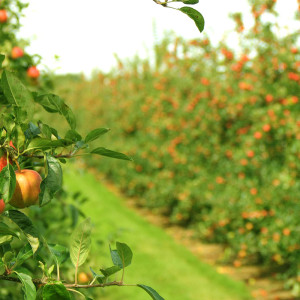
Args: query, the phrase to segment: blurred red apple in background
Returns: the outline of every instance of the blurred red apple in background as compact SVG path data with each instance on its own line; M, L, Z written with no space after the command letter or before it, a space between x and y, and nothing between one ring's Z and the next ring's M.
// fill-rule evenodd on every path
M8 19L6 10L2 9L0 11L0 23L5 23L7 20Z
M24 54L23 48L22 50L20 47L13 47L12 51L11 52L11 56L14 60L15 59L22 57Z
M28 77L35 79L39 77L40 73L36 66L32 66L27 69L27 73Z

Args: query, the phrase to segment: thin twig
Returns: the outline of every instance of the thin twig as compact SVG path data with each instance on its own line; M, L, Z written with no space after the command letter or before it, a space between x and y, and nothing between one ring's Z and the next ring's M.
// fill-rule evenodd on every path
M101 284L87 285L69 284L65 284L63 285L67 288L95 288L100 287L117 286L136 286L136 284L123 284L122 282L116 281L112 281L114 282L110 282Z
M45 157L42 155L28 154L24 153L24 154L19 155L22 156L32 158L37 158L41 159ZM56 158L71 158L74 156L70 154L66 154L64 155L61 154L53 156Z
M74 288L96 288L100 287L117 286L136 286L136 284L125 284L119 281L115 281L106 283L101 284L87 285L72 284L66 283L62 283L67 289ZM19 278L11 277L4 275L0 275L0 280L11 281L11 282L22 283L20 279ZM38 279L32 279L32 282L38 287L46 285L48 283Z

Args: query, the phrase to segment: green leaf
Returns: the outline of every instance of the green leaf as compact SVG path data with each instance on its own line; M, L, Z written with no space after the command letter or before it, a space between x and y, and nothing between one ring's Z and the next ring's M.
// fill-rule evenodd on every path
M5 105L9 104L6 98L3 93L1 86L1 83L0 85L0 105Z
M36 298L36 289L32 281L32 279L29 275L22 273L15 272L19 279L21 280L22 284L22 289L24 293L24 299L27 300L35 300Z
M126 155L122 153L117 152L101 147L94 149L90 152L92 154L96 154L113 158L119 159L132 161L132 158L131 158Z
M45 150L53 148L65 147L71 145L72 143L73 142L64 139L52 140L44 138L34 138L29 144L26 150L26 152L28 152L34 150Z
M148 286L140 284L136 285L141 288L147 292L151 297L154 300L164 300L164 298L159 295L154 289Z
M29 122L28 127L29 128L25 131L25 135L27 139L32 139L40 134L41 132L40 128L36 126L36 125L31 122Z
M132 260L133 254L130 248L127 244L118 242L116 242L116 245L117 251L121 259L122 263L122 267L126 267L130 265Z
M76 129L76 120L74 115L72 111L69 106L67 106L64 102L59 96L52 94L44 94L46 95L41 95L36 97L34 100L38 103L43 106L43 107L47 112L54 113L58 113L63 116L64 116L67 121L72 129Z
M131 250L127 244L117 242L116 244L117 250L112 250L110 247L110 251L113 264L121 269L126 267L131 264L132 258L133 255Z
M112 266L112 267L104 269L100 269L100 270L105 277L108 277L116 273L122 269L123 268L121 268L118 266Z
M40 206L42 206L50 202L56 193L61 189L62 185L62 169L58 159L54 157L47 154L46 158L47 174L46 178L44 178L41 184L41 191L39 195L39 200Z
M94 278L96 278L98 282L102 284L103 282L104 284L106 277L101 274L97 274L90 266L90 269Z
M23 213L17 210L9 210L4 213L4 214L14 222L19 227L26 237L32 248L34 254L36 252L38 248L40 243L39 238L39 234L37 230L33 225L30 219Z
M52 134L50 126L47 126L49 125L43 123L40 121L39 120L38 125L43 136L48 139L51 139Z
M3 261L5 265L8 265L11 261L15 259L15 256L13 252L9 251L7 252L5 252L2 258L2 262Z
M19 238L17 234L6 225L5 223L1 222L0 225L0 236L4 236L9 235L13 236L17 238Z
M204 26L205 22L203 17L201 13L194 9L189 7L183 7L179 9L179 10L189 16L195 23L200 32L202 32L204 30Z
M118 250L112 250L110 246L110 252L113 264L121 269L123 268L123 265L122 260L120 256L117 251Z
M5 236L0 236L0 246L1 244L10 243L12 241L13 237L10 235L3 235Z
M105 128L97 128L99 129L95 129L88 133L85 139L85 143L87 143L93 141L97 139L104 134L106 133L111 129Z
M72 129L68 131L67 132L65 136L65 139L68 139L72 141L73 142L81 141L82 139L81 135L76 131Z
M15 145L18 149L24 146L25 142L25 136L23 131L20 125L16 124L12 132L12 136L13 136L15 141L16 141Z
M3 275L5 272L6 271L4 263L1 261L0 262L0 275Z
M14 170L12 166L8 163L2 170L0 174L0 198L1 198L6 202L8 202L12 197L15 190L16 184L16 178Z
M74 228L77 224L79 216L79 211L77 207L71 204L69 206L71 216L72 224L71 222L71 227Z
M5 58L5 55L1 54L0 55L0 68L2 68L2 64Z
M32 256L33 256L33 251L30 245L31 244L26 244L26 246L21 248L21 249L17 256L16 261L14 265L14 268L21 265L28 259Z
M182 2L185 4L189 5L193 5L199 3L199 0L183 0Z
M18 106L25 108L26 112L32 110L32 107L30 107L31 102L33 102L33 97L32 95L19 79L12 73L6 70L4 70L2 74L1 84L3 91L4 94L10 104Z
M53 256L55 260L58 265L62 264L65 260L66 261L69 256L69 252L67 248L63 246L59 245L54 245L49 244L48 246L50 251Z
M23 123L27 123L28 121L28 111L24 110L24 107L17 106L13 106L13 111L15 115L14 122L14 124L16 119L19 124ZM28 109L30 113L30 117L33 111L32 109Z
M46 284L43 289L43 300L71 300L71 299L70 295L65 286L61 283L56 283L54 284Z
M85 261L88 255L90 249L91 243L91 231L92 227L90 219L88 218L80 224L77 228L73 233L71 237L70 253L70 257L73 264L76 268L83 264Z

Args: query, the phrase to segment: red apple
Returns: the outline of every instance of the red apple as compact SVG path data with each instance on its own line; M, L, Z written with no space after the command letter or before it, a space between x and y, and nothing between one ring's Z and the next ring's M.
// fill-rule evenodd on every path
M5 208L5 203L3 199L0 199L0 214L2 214L4 212Z
M6 10L2 9L0 11L0 23L5 23L6 22L8 18Z
M27 73L28 77L35 79L39 77L40 73L36 66L32 66L27 69Z
M24 54L23 48L22 50L20 47L13 47L12 51L11 52L11 56L14 60L15 59L22 57Z
M14 193L9 203L13 206L17 208L24 208L33 205L38 205L39 201L40 186L42 179L38 172L31 170L26 169L15 172L16 176L16 188Z

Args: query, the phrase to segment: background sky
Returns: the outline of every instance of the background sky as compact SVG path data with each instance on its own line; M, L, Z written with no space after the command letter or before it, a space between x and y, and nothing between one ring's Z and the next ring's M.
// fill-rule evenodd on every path
M154 34L154 23L156 28L156 38L161 39L166 31L173 30L177 35L189 38L196 38L201 36L193 21L179 11L164 8L156 4L151 0L45 0L29 0L30 5L25 11L25 16L22 20L23 26L18 36L31 39L31 46L27 48L27 52L40 54L43 58L43 63L51 69L55 69L57 73L77 73L82 72L88 75L95 69L109 71L116 63L114 52L122 59L132 57L137 53L143 57L150 52L155 39ZM224 37L224 35L234 28L234 22L228 17L228 13L243 12L244 16L245 28L251 26L252 20L247 0L201 0L199 4L192 6L203 14L206 23L204 31L210 38L215 43ZM297 8L297 0L278 0L276 6L280 14L281 35L286 33L285 26L292 30L299 27L299 22L293 21L295 12ZM236 42L234 35L228 35L229 43L234 46ZM55 54L60 57L59 61L54 60Z

